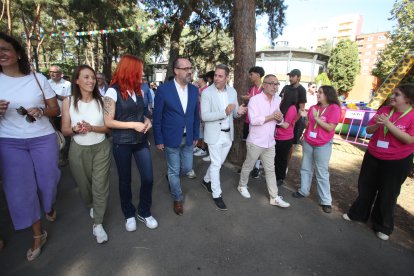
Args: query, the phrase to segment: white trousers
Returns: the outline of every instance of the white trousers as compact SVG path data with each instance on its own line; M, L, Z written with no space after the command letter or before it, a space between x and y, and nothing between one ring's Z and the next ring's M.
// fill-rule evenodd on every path
M221 167L225 160L231 147L232 143L230 136L230 132L226 132L220 131L218 141L214 144L208 144L209 151L211 163L204 177L204 182L211 182L212 196L214 198L218 198L222 193L220 182L220 171Z

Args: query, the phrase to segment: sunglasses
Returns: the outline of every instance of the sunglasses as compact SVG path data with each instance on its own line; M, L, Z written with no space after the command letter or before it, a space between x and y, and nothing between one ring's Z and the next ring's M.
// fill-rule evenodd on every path
M23 107L21 106L17 109L16 110L19 115L26 116L26 118L25 118L27 122L32 123L37 120L31 115L27 113L29 112Z

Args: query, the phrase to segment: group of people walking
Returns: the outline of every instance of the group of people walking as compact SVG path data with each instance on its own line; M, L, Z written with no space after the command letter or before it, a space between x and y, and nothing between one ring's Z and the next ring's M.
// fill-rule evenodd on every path
M241 170L237 191L245 198L251 198L248 188L249 177L258 159L263 166L271 205L285 208L291 206L279 195L278 186L283 185L293 145L302 135L301 131L295 131L295 124L301 121L306 129L302 139L303 151L300 188L292 196L296 198L308 197L314 171L323 212L330 213L332 203L328 170L335 128L340 119L340 106L337 93L332 86L321 86L316 93L318 102L306 108L306 92L300 84L301 72L296 69L289 73L290 83L277 95L280 84L275 74L264 75L264 70L253 69L260 77L253 94L248 96L239 104L236 90L228 85L230 69L222 63L216 66L210 85L198 88L191 83L193 79L193 67L189 59L179 58L173 63L174 79L160 86L156 92L152 114L145 105L142 83L144 63L142 59L131 55L125 55L120 59L105 94L99 89L97 73L88 65L77 66L73 72L70 96L62 98L61 113L61 131L71 140L68 156L71 172L79 188L79 192L93 222L92 232L99 244L109 240L103 225L109 194L109 172L112 152L117 168L120 200L126 231L135 231L137 219L151 229L158 228L158 223L152 214L153 167L147 134L152 126L156 148L164 153L167 166L166 177L171 194L173 211L178 215L184 215L184 198L180 182L180 177L197 178L193 168L193 150L201 135L207 145L211 163L200 182L210 194L218 210L227 210L221 189L220 170L228 154L234 139L234 120L248 113L248 128L245 132L247 155ZM44 76L32 71L25 50L17 40L0 32L0 166L3 186L15 230L31 227L33 232L33 242L27 253L27 259L31 261L37 258L47 240L47 233L41 225L42 212L50 222L56 221L57 213L54 207L58 182L60 178L59 153L55 131L48 119L60 115L58 100L54 91ZM373 204L372 218L378 237L386 239L393 229L393 211L400 188L408 174L414 150L414 113L412 109L414 90L412 85L398 87L391 98L391 107L383 107L370 122L366 132L374 134L364 158L359 181L359 196L343 219L367 221ZM132 202L131 161L133 156L140 175L139 203Z

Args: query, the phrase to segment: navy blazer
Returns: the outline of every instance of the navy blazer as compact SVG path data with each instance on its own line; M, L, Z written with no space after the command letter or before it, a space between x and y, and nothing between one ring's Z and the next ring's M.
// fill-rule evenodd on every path
M184 113L174 81L173 79L158 87L155 97L154 103L153 122L154 136L156 145L162 144L166 147L176 148L180 146L184 133L184 129L186 129L186 145L192 145L193 141L199 139L199 127L200 123L198 99L198 88L191 84L188 84L188 100L186 112Z

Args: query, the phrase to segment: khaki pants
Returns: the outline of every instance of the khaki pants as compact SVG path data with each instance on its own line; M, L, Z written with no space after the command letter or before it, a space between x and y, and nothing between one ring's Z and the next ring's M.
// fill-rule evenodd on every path
M247 152L246 159L243 164L239 183L239 187L246 187L248 182L250 173L254 166L257 159L260 159L264 167L265 173L266 182L269 194L272 199L278 196L278 189L276 183L275 168L274 164L275 152L275 147L273 146L269 148L263 148L255 145L251 143L246 143L247 148Z
M89 208L93 208L94 213L94 224L102 224L107 205L109 193L109 172L111 160L111 146L109 141L106 139L98 144L87 146L83 146L78 144L72 139L69 154L69 163L72 174L78 186L81 197L85 204Z

